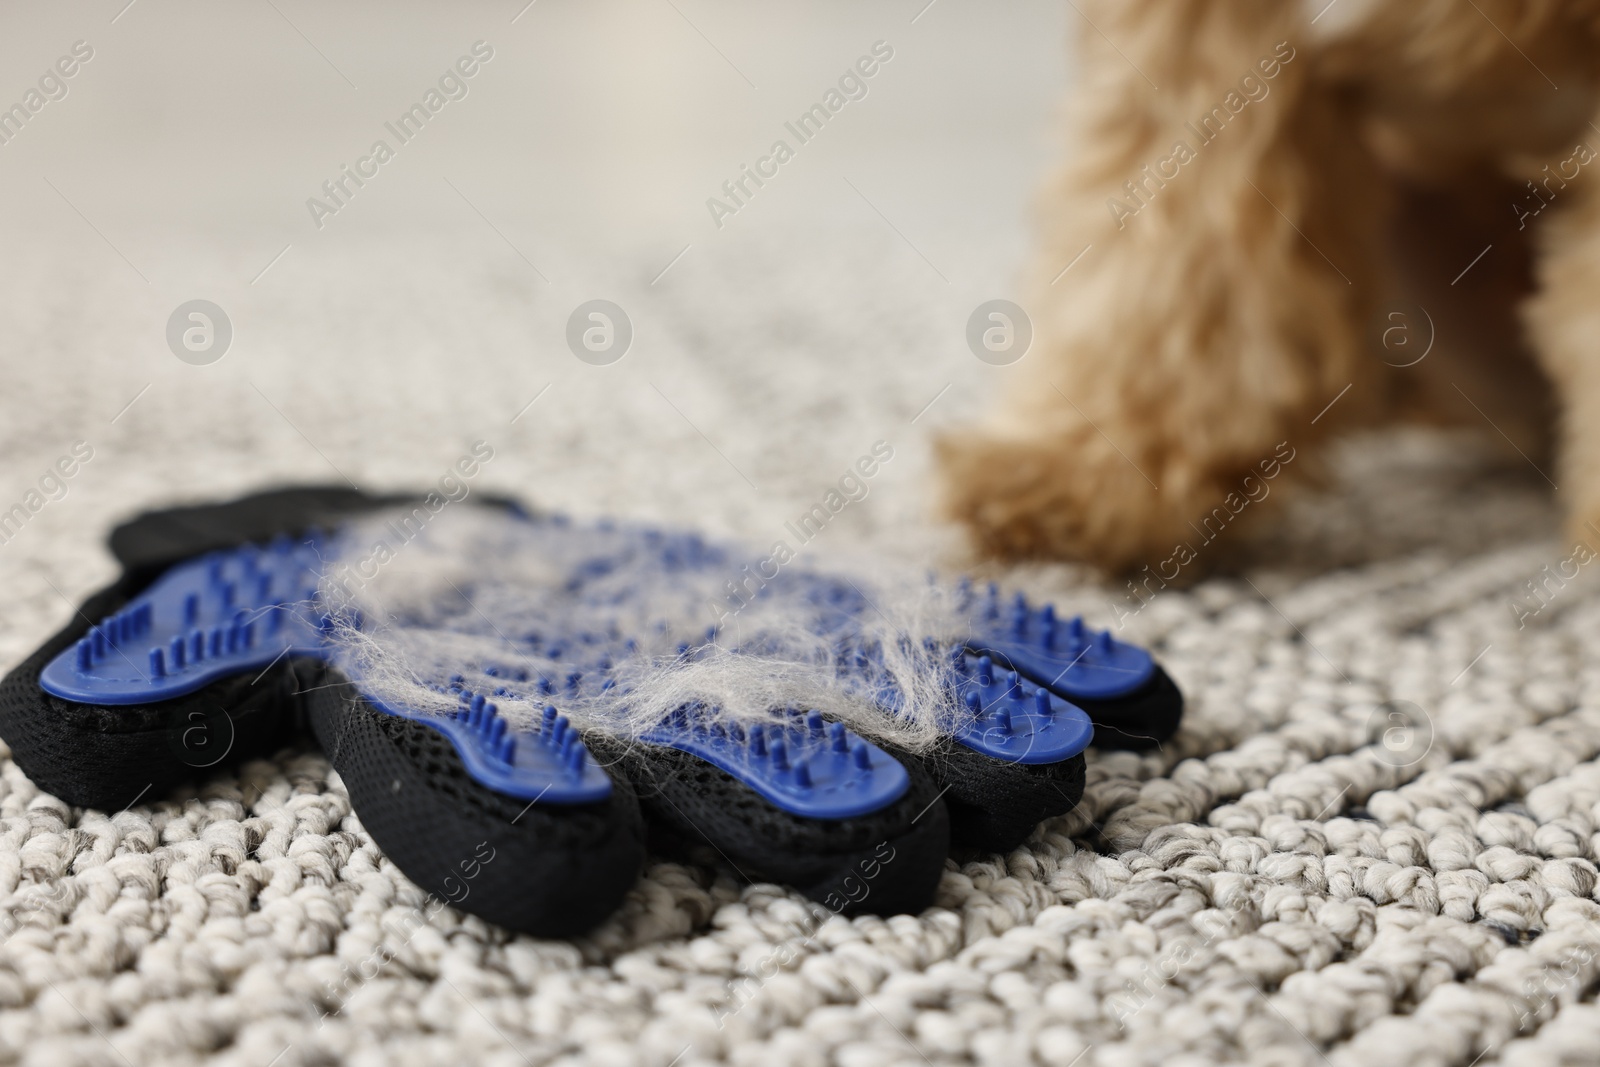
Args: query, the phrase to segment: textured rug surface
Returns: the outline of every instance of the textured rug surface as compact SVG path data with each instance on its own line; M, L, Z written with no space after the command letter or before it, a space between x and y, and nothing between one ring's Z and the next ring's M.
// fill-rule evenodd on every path
M1501 459L1473 438L1404 434L1345 446L1319 493L1274 488L1281 524L1232 526L1200 555L1222 569L1193 587L1133 592L1066 565L983 572L1151 645L1188 696L1187 725L1162 753L1092 755L1085 802L1010 854L956 856L925 915L844 920L775 885L742 886L725 871L653 862L614 919L572 944L517 938L425 897L374 848L321 754L294 749L116 813L70 809L0 761L0 1063L286 1067L302 1064L945 1064L1433 1064L1594 1062L1600 909L1596 902L1600 775L1600 595L1557 533L1547 482L1519 458ZM1023 59L959 52L978 15L953 3L803 41L806 63L785 74L730 21L705 27L772 94L684 189L684 227L595 246L586 222L634 203L602 181L578 208L547 186L548 218L515 216L505 174L419 148L324 233L308 230L300 202L389 105L371 108L268 198L293 220L238 236L170 230L130 209L115 161L46 140L92 110L89 83L8 159L0 188L38 212L37 236L15 238L0 280L0 511L81 440L94 455L0 550L0 662L15 664L115 572L101 541L111 523L140 509L308 478L384 490L432 483L477 439L496 450L475 485L567 511L665 521L769 544L880 439L895 458L805 552L868 550L958 565L959 540L931 516L930 439L975 414L1006 373L972 358L962 336L972 306L1004 292L1026 238L1019 204L1047 151L988 151L1018 138L983 126L1018 77L1040 128L1056 86L1015 73L1057 53L1059 12L1024 34ZM877 35L904 43L868 106L896 107L891 74L934 90L959 69L978 103L961 112L953 90L924 142L816 150L723 231L710 229L699 201ZM606 368L579 363L561 341L570 309L595 296L621 302L637 328L628 357ZM174 360L161 334L172 307L196 296L225 305L237 332L228 357L202 368ZM345 87L264 8L260 47L333 95ZM657 32L728 95L746 88L664 7ZM395 107L478 32L451 26L437 64L422 40L393 79ZM384 197L411 188L456 219L400 227ZM509 38L463 108L489 105L497 71L542 69ZM496 9L491 29L564 53L542 4L511 28ZM375 94L338 19L310 33ZM111 91L118 33L139 34L141 4L96 38ZM176 95L167 145L180 146L204 94ZM204 211L205 191L175 164L170 177ZM486 208L474 216L439 179L451 177ZM71 26L36 34L46 63ZM572 171L524 161L529 182ZM942 17L949 41L917 58ZM265 157L284 131L253 127Z
M577 944L517 939L425 898L372 845L321 755L294 750L115 814L75 810L40 792L7 760L0 780L0 1057L32 1063L426 1063L477 1057L489 1062L698 1063L1080 1062L1471 1063L1589 1056L1599 1010L1580 1002L1600 967L1594 824L1600 816L1600 603L1578 578L1550 580L1565 558L1543 481L1458 439L1404 436L1347 447L1329 490L1289 501L1285 525L1255 534L1247 569L1148 598L1063 565L993 575L1151 644L1189 697L1187 726L1164 753L1093 757L1082 809L1043 825L1021 850L954 860L926 915L844 921L775 886L742 887L724 872L654 863L614 920ZM889 352L863 367L846 335L873 315L846 283L820 296L835 313L790 341L795 359L750 369L743 339L707 341L693 324L712 314L681 293L661 306L661 362L603 382L574 361L530 420L509 421L539 381L478 415L479 391L416 383L473 371L422 359L387 378L373 361L338 388L296 391L283 368L235 366L233 379L166 376L113 424L108 419L143 386L142 371L102 361L105 400L86 418L68 370L13 353L7 447L30 457L10 470L14 494L78 433L96 448L62 500L49 503L0 553L8 604L0 629L6 661L17 661L113 570L99 542L108 523L140 507L340 469L366 488L413 484L435 476L476 433L497 446L480 484L585 513L618 512L704 526L762 541L881 436L898 448L874 488L806 551L857 548L958 560L950 533L927 519L927 418L911 423L946 371L914 357L947 345L931 325L880 339ZM493 277L429 278L434 299L467 301ZM791 299L778 287L735 328L757 333ZM761 390L795 428L777 436L754 425ZM33 343L54 344L83 325L64 316L42 323ZM735 269L783 272L781 252ZM663 400L670 386L707 436Z

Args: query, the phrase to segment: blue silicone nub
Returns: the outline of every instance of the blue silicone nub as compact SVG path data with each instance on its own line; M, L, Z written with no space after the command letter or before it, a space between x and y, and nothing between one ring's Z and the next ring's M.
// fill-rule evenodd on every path
M1095 727L1085 711L1044 688L1026 682L1016 672L997 665L990 656L964 651L956 659L957 695L973 716L954 731L953 736L970 748L992 757L1026 765L1040 765L1060 762L1082 752L1092 741Z
M1113 639L1108 631L1091 631L1078 616L1062 624L1056 618L1053 605L1033 608L1019 591L1007 609L1002 609L997 587L991 583L983 600L976 604L968 647L981 655L986 654L1035 685L1041 686L1066 699L1109 699L1127 695L1149 682L1155 671L1154 661L1145 650Z

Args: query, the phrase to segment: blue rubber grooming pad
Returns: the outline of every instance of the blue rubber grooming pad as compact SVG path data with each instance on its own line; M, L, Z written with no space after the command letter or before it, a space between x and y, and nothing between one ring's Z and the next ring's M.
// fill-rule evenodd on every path
M665 728L644 734L643 740L687 751L740 779L778 807L799 815L817 818L837 818L866 814L886 806L905 794L910 780L904 768L888 754L848 730L842 723L825 723L820 713L789 711L786 722L706 726L694 720L692 709L680 709Z
M1053 605L1031 606L1022 592L1016 594L1008 609L1002 610L997 586L990 584L985 596L972 605L972 635L966 644L975 652L988 655L1033 683L1067 699L1106 699L1124 696L1142 687L1153 677L1156 669L1152 657L1143 649L1113 639L1108 631L1091 631L1078 616L1064 623L1058 622Z
M46 691L69 701L107 705L143 704L187 695L213 682L249 669L261 669L289 652L316 654L322 645L315 616L310 609L322 571L321 542L309 539L295 544L281 537L264 550L253 546L206 555L172 568L120 611L94 625L86 636L43 668L41 684Z
M1042 765L1060 762L1082 753L1094 739L1094 725L1086 712L1046 688L1033 685L1019 673L967 648L956 648L949 653L955 697L966 714L942 725L944 732L969 749L998 760L1027 765ZM868 651L842 656L840 661L850 663L860 692L891 713L899 710L903 697L873 655Z
M446 717L412 713L375 700L370 702L381 711L421 721L448 736L470 775L488 788L512 797L551 804L578 804L602 801L611 793L611 780L584 746L576 729L552 707L535 730L514 732L495 704L477 696Z
M973 717L955 730L953 736L968 747L996 758L1026 765L1054 764L1080 753L1092 742L1095 726L1084 711L1044 688L1029 685L1014 671L998 667L990 656L963 651L956 660L957 692Z

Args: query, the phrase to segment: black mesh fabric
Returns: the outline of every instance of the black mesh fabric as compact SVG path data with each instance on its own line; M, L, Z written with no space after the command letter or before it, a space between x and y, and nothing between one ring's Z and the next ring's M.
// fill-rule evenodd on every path
M421 501L421 494L373 495L338 486L291 486L257 492L227 502L168 508L144 513L113 528L108 540L112 553L128 573L149 580L174 563L208 551L233 547L248 541L266 541L280 533L299 534L314 528L332 529L345 520L376 509ZM507 498L479 494L466 498L475 504L521 511L521 505Z
M1053 764L1026 765L987 756L947 738L930 750L914 754L897 748L889 750L906 766L917 766L938 785L949 808L952 842L961 849L1004 852L1019 846L1041 820L1070 811L1081 800L1085 785L1086 763L1081 754Z
M623 771L635 784L651 830L652 848L670 856L722 864L746 879L788 884L843 915L918 912L931 904L950 844L948 816L934 784L916 765L906 767L912 781L906 795L880 811L845 819L811 819L783 811L731 775L685 752L648 744L625 745L601 737L585 737L593 752Z
M1157 666L1153 677L1137 690L1122 697L1105 700L1073 700L1095 723L1094 747L1104 749L1146 750L1156 748L1174 735L1180 723L1183 709L1183 695L1163 669Z
M450 740L429 725L379 711L330 671L326 680L309 690L307 710L312 731L342 779L364 828L395 864L417 885L469 912L508 927L542 937L577 937L611 914L634 883L644 858L644 831L635 792L624 778L613 774L613 793L605 802L585 805L536 804L489 790L471 778Z

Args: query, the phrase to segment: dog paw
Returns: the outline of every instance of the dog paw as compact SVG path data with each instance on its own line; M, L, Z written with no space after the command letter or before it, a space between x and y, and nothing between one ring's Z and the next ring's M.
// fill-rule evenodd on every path
M948 514L967 526L980 553L1004 559L1037 558L1069 558L1087 561L1114 573L1127 571L1169 552L1184 525L1172 501L1163 496L1134 462L1092 431L1041 438L1014 439L973 434L941 439L937 446Z
M1600 557L1600 503L1570 509L1563 523L1563 536L1570 555L1580 563L1586 563Z

